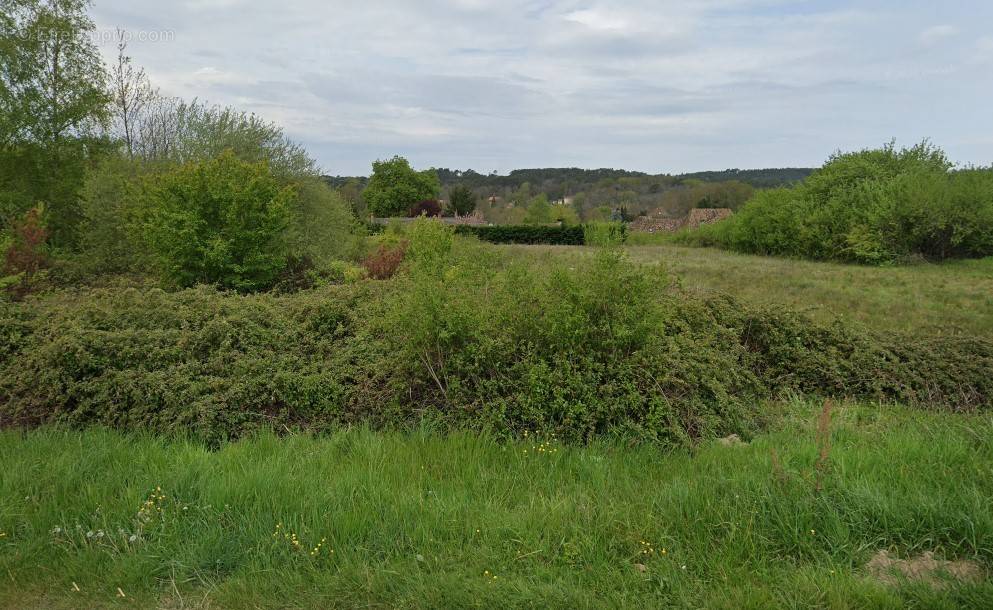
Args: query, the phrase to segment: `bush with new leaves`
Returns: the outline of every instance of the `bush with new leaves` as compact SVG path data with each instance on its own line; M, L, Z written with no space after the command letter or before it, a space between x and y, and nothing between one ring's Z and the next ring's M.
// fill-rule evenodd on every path
M926 142L908 149L898 150L891 144L879 149L836 155L804 182L794 187L758 192L732 219L683 234L679 239L700 245L715 245L745 252L874 264L885 264L918 258L936 260L993 256L993 169L970 169L953 171L944 153Z
M247 163L239 160L229 151L214 160L188 164L151 181L146 191L148 219L145 225L147 240L165 277L179 286L210 284L245 291L264 289L271 286L286 264L288 249L286 239L295 193L291 188L281 188L265 163Z

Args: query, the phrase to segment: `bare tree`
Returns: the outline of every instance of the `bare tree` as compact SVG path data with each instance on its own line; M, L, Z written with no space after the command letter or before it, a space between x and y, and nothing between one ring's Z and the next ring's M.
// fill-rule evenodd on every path
M126 54L127 44L126 32L118 28L118 55L116 64L112 67L111 74L115 119L120 134L126 146L129 157L134 159L136 145L140 136L141 124L146 118L145 113L146 109L159 96L153 88L143 68L134 66L131 57Z
M180 104L178 99L161 96L156 89L152 96L143 106L142 111L135 124L135 130L134 155L145 161L155 161L170 160L174 158L180 131L180 121L177 109Z

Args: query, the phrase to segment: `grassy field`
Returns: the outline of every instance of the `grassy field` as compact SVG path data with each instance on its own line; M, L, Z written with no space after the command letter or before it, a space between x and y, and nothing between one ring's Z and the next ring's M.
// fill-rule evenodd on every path
M260 436L210 450L196 443L92 430L84 433L55 430L0 433L0 606L14 608L145 607L191 608L444 607L835 607L992 607L993 585L987 577L993 561L993 417L953 416L879 406L841 406L835 410L821 493L816 493L818 405L797 403L784 408L773 431L734 447L711 441L688 453L604 444L568 448L549 438L506 445L481 436L347 431L325 438ZM882 549L899 559L933 551L938 559L971 561L964 581L892 582L864 567Z
M839 316L851 318L878 329L919 332L993 336L993 259L959 261L937 264L885 267L874 267L816 262L737 254L721 250L670 245L628 247L633 260L645 262L664 262L686 287L697 290L727 292L751 302L786 305L806 312L817 319L826 320ZM518 257L565 258L588 254L589 249L576 247L508 246Z

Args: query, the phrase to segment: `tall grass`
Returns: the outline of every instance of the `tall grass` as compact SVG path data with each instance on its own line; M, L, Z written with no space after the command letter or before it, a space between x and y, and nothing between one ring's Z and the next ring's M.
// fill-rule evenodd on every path
M599 441L581 449L531 434L521 442L501 443L485 435L344 431L321 438L261 434L211 451L202 444L98 430L72 432L56 429L0 433L0 606L53 608L154 606L181 607L663 607L989 607L993 602L993 585L988 582L934 590L918 585L890 588L867 577L862 567L880 548L905 557L928 551L993 567L993 419L924 413L898 408L838 405L830 425L830 464L816 493L818 405L797 403L785 411L779 430L736 447L707 442L692 451L669 452ZM779 454L782 476L775 476L769 451Z

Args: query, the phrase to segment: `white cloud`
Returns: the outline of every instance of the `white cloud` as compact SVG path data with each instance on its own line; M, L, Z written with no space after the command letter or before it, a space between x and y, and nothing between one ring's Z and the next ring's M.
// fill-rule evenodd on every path
M571 12L564 16L565 20L582 25L594 30L607 31L617 31L622 32L631 29L630 22L621 16L597 9L588 9Z
M930 45L938 43L945 40L956 36L959 32L957 27L946 24L929 27L920 33L919 39L923 44Z
M993 123L976 101L993 96L992 79L976 79L974 61L993 57L993 43L983 26L993 21L993 5L958 9L947 5L937 26L928 7L916 0L839 0L829 3L794 0L459 0L376 0L359 4L349 0L192 0L168 4L155 0L97 0L95 13L100 30L120 25L135 31L172 31L172 41L133 43L130 52L167 93L240 106L282 123L331 173L364 173L373 159L401 152L418 164L491 170L540 165L621 166L652 171L815 164L837 148L874 145L895 138L908 142L928 135L961 160L990 161L970 133L993 132ZM955 40L978 41L973 45L938 44Z

